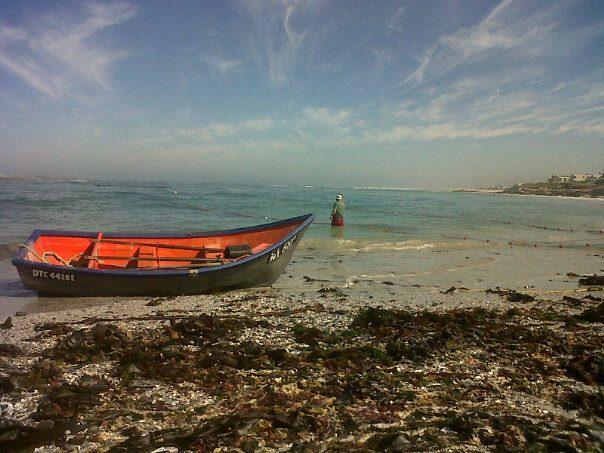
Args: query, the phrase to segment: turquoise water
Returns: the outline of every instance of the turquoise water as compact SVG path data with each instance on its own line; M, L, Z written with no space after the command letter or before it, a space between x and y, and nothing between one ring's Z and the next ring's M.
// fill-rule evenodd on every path
M542 230L531 225L579 232L587 239L596 239L600 236L591 232L604 229L604 202L600 200L580 200L546 197L524 197L494 194L459 193L377 189L241 185L146 183L123 182L14 180L0 180L0 243L23 241L34 228L119 231L185 231L228 228L266 222L312 212L318 217L308 236L319 238L330 237L329 215L335 194L342 191L347 205L345 238L394 242L413 240L432 242L466 237L480 239L555 242L558 235L549 230ZM563 230L559 240L583 239Z
M151 182L61 181L0 179L0 299L30 294L21 287L9 261L17 243L24 241L34 228L102 231L179 232L223 229L259 224L312 212L318 217L300 245L285 276L276 284L283 289L297 291L312 288L301 279L305 275L351 291L386 293L370 285L386 280L395 283L387 288L389 296L413 284L437 287L453 285L481 288L492 286L557 288L576 287L576 283L564 279L565 272L588 273L600 272L604 266L604 200L576 199L488 194L357 188L302 187L259 185L186 184ZM331 228L328 220L336 193L343 193L347 207L345 228Z

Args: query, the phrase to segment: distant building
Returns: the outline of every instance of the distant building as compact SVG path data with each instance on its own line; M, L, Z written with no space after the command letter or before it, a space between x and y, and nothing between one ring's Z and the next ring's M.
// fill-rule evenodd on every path
M564 183L569 182L573 180L573 175L567 175L569 176L561 175L554 175L549 178L547 182L554 183Z
M598 178L598 176L590 173L578 173L573 175L574 179L573 180L577 182L595 182Z

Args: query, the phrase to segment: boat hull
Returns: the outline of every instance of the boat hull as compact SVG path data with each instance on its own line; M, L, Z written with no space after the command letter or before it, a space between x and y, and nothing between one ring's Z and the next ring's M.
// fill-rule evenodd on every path
M266 250L260 253L235 262L210 268L148 271L134 270L107 270L69 267L30 261L17 257L13 260L23 284L43 295L62 296L169 296L213 293L230 290L271 285L282 275L295 249L315 216L309 215L296 229Z

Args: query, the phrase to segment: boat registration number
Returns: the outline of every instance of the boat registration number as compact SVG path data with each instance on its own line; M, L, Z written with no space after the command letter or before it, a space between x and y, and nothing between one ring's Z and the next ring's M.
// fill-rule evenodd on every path
M297 235L295 235L274 251L270 254L269 260L269 264L270 263L277 259L294 244L297 238Z
M68 274L57 272L52 272L41 270L33 270L31 274L35 277L43 278L47 278L66 281L75 281L75 274Z

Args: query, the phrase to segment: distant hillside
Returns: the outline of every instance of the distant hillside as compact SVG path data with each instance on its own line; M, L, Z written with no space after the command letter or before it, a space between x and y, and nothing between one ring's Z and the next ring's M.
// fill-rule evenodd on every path
M593 198L604 197L604 179L600 178L595 182L566 182L562 183L546 182L527 183L517 184L503 191L505 193L531 195L558 196L581 197L586 197Z

